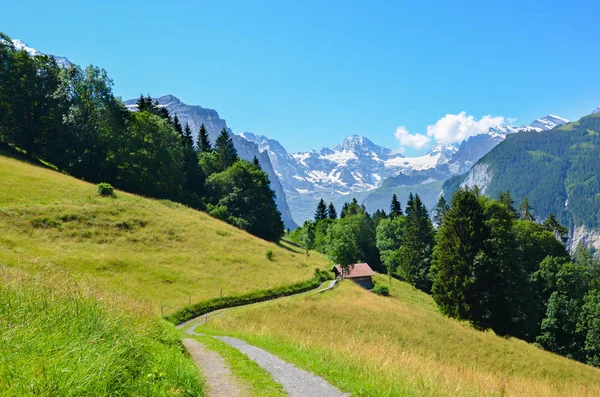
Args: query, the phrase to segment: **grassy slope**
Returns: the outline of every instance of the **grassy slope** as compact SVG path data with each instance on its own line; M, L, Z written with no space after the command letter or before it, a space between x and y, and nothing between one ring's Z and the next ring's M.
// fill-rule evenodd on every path
M214 219L205 214L171 202L152 200L117 191L117 199L99 197L93 185L50 170L34 166L9 157L0 152L0 261L5 265L32 270L64 271L78 277L89 277L94 284L106 289L153 303L156 311L163 305L165 315L187 304L190 295L192 302L219 296L222 288L224 295L238 294L264 288L292 283L311 278L315 267L325 266L326 260L316 253L306 259L301 250L291 246L268 243ZM274 261L267 260L264 253L268 250L274 251Z
M142 305L125 301L117 297L98 293L61 277L46 275L28 276L20 272L0 267L0 356L0 396L130 395L135 396L203 396L202 385L196 366L183 353L178 331L169 323L155 321Z
M500 338L489 332L478 332L468 325L443 317L437 310L432 298L403 283L394 282L391 298L379 297L345 281L337 290L323 294L314 294L244 308L216 318L202 332L228 333L239 336L327 378L333 383L357 396L425 396L436 395L477 396L481 395L548 396L568 395L573 396L600 395L600 370L548 353L521 341ZM386 279L379 275L380 282Z

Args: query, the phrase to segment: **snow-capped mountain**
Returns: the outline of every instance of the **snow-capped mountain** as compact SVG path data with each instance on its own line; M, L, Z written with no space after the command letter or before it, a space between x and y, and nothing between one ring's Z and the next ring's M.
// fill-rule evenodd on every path
M598 106L592 113L592 114L599 113L600 113L600 106Z
M569 122L569 120L550 114L542 118L538 119L531 123L528 127L532 127L534 129L538 129L544 131L552 129L558 126L563 125Z
M528 130L545 131L569 121L553 115L548 115L524 126L503 126L491 129L486 133L473 136L460 143L445 145L438 143L425 155L416 157L406 157L401 154L375 144L366 137L355 135L348 137L336 147L291 154L277 141L264 136L246 132L240 134L241 137L258 145L259 150L266 152L284 189L296 223L301 223L305 220L311 218L316 204L322 197L339 205L353 196L363 197L366 201L371 192L376 190L428 184L437 181L443 181L451 176L466 172L476 162L510 134ZM391 181L384 186L386 180Z
M13 39L12 42L14 46L17 50L24 50L31 56L42 56L47 55L53 57L56 61L59 66L63 68L69 67L72 63L65 57L48 54L43 53L36 49L27 45L26 43L18 39Z

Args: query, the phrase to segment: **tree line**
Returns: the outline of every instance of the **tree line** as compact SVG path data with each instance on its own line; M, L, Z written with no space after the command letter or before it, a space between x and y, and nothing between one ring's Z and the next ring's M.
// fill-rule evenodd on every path
M112 92L113 83L104 70L94 66L83 69L76 65L61 69L51 56L30 56L25 50L16 50L8 36L0 33L0 148L20 151L29 158L50 164L60 171L91 182L107 182L122 190L155 198L177 201L197 209L205 210L210 214L266 240L277 241L283 234L283 224L268 177L261 169L256 158L253 164L239 158L228 131L224 129L212 146L204 124L200 128L196 144L189 125L182 126L176 114L171 116L166 108L161 107L148 96L141 95L137 103L138 111L131 113Z
M595 366L600 366L600 261L581 245L572 258L566 250L567 230L551 213L543 223L536 223L527 196L517 209L509 191L500 193L496 199L487 198L477 189L459 188L453 195L449 203L441 196L431 217L418 196L411 193L403 211L396 195L392 198L389 215L378 209L372 216L355 200L344 205L340 219L336 217L335 208L320 201L314 218L289 236L307 249L317 249L345 268L363 261L432 295L442 313L453 318L470 322L475 327L482 330L492 329L498 335L519 338L553 352Z

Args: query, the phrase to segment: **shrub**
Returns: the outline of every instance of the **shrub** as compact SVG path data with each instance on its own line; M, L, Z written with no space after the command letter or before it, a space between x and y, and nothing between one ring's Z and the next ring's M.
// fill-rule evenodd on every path
M271 288L269 289L256 291L241 295L215 298L203 301L184 308L170 315L165 317L165 319L175 324L179 324L194 318L217 310L245 305L274 299L299 293L308 291L319 287L321 283L329 279L330 272L324 271L319 269L315 269L315 274L312 279L290 285Z
M97 190L99 195L106 197L113 197L115 196L114 192L114 188L109 184L104 182L99 184Z
M383 284L379 284L375 285L372 291L376 294L378 295L385 296L389 296L389 288L387 285Z
M269 249L270 250L267 250L265 254L266 258L270 261L272 261L274 257L274 255L273 251Z

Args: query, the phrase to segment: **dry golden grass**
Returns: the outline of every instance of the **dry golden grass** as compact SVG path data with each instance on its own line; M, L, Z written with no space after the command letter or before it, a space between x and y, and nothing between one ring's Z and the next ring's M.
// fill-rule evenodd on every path
M600 370L551 354L519 340L499 338L491 332L478 332L468 325L442 316L429 296L404 283L394 282L391 298L380 297L346 281L334 291L266 303L233 311L228 315L214 317L207 332L232 333L244 338L329 379L333 383L357 396L451 395L458 396L600 396ZM386 282L384 277L378 276L380 282Z
M0 154L0 263L32 271L65 272L76 278L88 278L91 283L104 289L152 303L155 313L163 308L166 315L187 304L221 295L233 295L274 286L289 284L311 278L315 267L324 267L327 262L322 256L313 253L308 260L301 250L289 245L276 245L257 238L199 212L171 202L152 200L118 191L117 198L103 198L96 193L96 186L50 170L25 163ZM274 258L270 262L265 255L267 250L273 250Z

